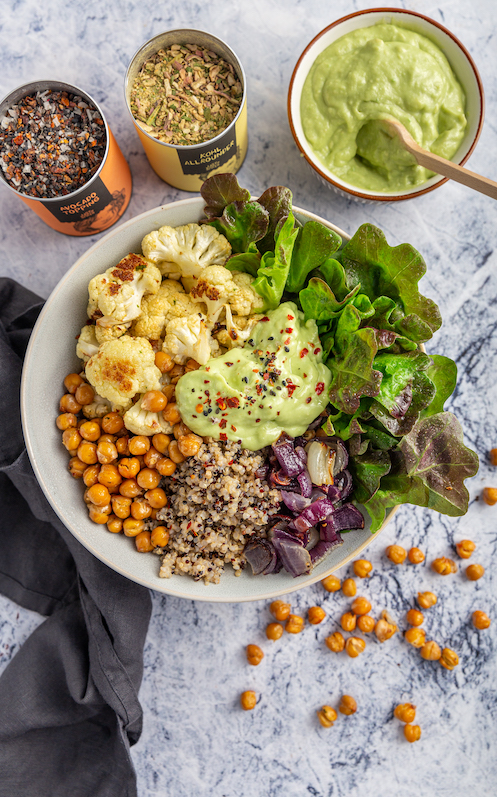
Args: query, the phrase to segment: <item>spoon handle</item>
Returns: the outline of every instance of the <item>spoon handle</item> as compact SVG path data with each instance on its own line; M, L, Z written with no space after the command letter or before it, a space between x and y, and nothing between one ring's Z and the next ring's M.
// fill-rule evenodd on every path
M395 121L384 121L391 132L398 135L407 151L413 155L418 164L436 173L454 180L470 188L497 200L497 183L428 151L419 146L410 135L404 126Z

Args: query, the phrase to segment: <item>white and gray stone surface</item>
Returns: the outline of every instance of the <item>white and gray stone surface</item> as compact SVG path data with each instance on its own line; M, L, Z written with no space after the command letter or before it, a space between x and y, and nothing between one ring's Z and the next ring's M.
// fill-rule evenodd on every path
M186 601L156 593L145 651L145 673L140 695L145 714L144 733L133 751L140 796L197 797L392 797L454 797L471 792L476 797L497 795L497 658L494 638L497 625L497 507L485 506L480 497L484 485L497 485L497 470L489 464L488 449L497 446L497 305L496 202L451 182L424 197L400 204L360 205L333 194L314 177L296 149L287 122L286 95L293 66L306 44L326 25L349 12L367 7L366 1L270 0L165 3L83 0L2 0L0 11L0 96L28 81L45 78L60 79L81 87L99 102L132 170L135 189L123 221L149 209L189 195L162 183L149 166L124 104L124 75L133 53L150 37L168 29L193 27L210 31L230 44L244 65L248 82L249 150L238 180L256 195L270 185L283 184L292 188L295 204L319 214L351 233L365 220L383 228L391 245L409 241L420 251L428 264L421 291L438 302L445 322L427 348L454 358L459 366L458 386L449 404L464 426L466 443L480 454L480 473L469 482L470 506L465 518L452 519L405 506L366 552L374 565L374 574L357 589L372 601L374 615L387 608L405 629L404 617L418 590L430 589L438 594L438 606L426 612L427 635L458 651L461 663L452 673L424 660L398 635L382 645L369 639L365 652L357 659L330 653L323 643L349 602L341 593L330 595L318 584L290 595L293 609L302 614L312 605L324 606L326 622L270 644L263 635L269 616L267 603L225 604ZM74 239L52 231L6 189L0 186L0 270L46 298L70 266L100 237ZM446 25L465 45L477 63L486 93L486 120L479 143L468 165L475 171L497 180L497 16L494 0L413 0L409 7ZM5 667L41 619L0 597L0 665ZM444 579L428 566L437 555L454 556L454 542L469 537L478 545L472 560L486 565L485 576L477 583L466 580L463 569ZM324 730L317 721L316 711L324 702L336 706L344 692L355 697L359 708L353 717L340 716L333 728ZM400 723L392 717L395 704L408 701L416 704L422 739L412 746L404 740ZM427 556L424 565L395 567L384 557L385 546L394 542L422 547ZM238 705L241 691L254 688L260 697L255 711L243 712ZM471 612L483 609L494 619L490 630L479 632L471 625ZM257 668L245 661L246 643L260 643L266 656Z

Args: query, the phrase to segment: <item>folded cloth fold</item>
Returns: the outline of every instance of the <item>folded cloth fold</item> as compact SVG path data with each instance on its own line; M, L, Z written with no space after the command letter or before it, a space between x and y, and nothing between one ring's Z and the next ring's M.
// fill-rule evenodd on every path
M136 793L136 779L128 748L141 737L142 712L138 696L143 670L143 648L151 610L150 592L109 569L78 542L55 514L39 486L24 446L20 416L19 395L23 358L34 323L44 303L35 294L10 279L0 277L0 591L15 602L46 617L13 658L0 679L0 797L133 797Z

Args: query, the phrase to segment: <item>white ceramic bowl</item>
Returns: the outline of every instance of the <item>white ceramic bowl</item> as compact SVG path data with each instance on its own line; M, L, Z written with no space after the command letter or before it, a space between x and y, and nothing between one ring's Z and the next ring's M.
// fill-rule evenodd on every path
M294 139L303 156L321 181L338 193L362 202L389 202L409 199L425 194L446 182L447 178L435 175L422 185L398 192L379 193L356 187L343 181L327 169L317 158L305 136L302 125L300 111L302 89L308 74L317 57L330 45L338 39L355 30L382 22L397 23L431 39L445 54L466 95L466 113L468 120L467 130L459 148L451 160L463 166L471 154L480 136L484 117L484 95L482 83L476 66L471 56L464 46L452 33L437 22L419 13L403 9L377 8L355 12L336 21L317 34L304 50L295 66L290 83L288 97L288 117Z
M174 575L169 579L159 579L159 559L156 555L138 553L131 538L107 532L106 526L97 525L90 521L83 500L83 487L81 481L72 478L67 469L69 457L61 442L61 434L55 424L65 376L81 365L75 354L75 340L86 320L87 290L90 279L113 265L130 252L139 252L143 235L163 225L177 226L198 221L203 215L204 201L200 198L191 198L153 209L115 228L87 251L63 277L47 301L34 328L25 358L21 391L21 412L27 449L37 478L48 500L63 523L85 547L111 568L134 581L157 591L191 599L218 602L237 602L269 598L290 592L319 580L357 556L374 539L368 528L344 534L344 545L334 550L308 577L294 578L284 572L275 575L254 577L248 568L237 578L229 567L218 585L196 582L190 577ZM348 235L331 224L307 212L293 208L299 220L317 219L347 239Z

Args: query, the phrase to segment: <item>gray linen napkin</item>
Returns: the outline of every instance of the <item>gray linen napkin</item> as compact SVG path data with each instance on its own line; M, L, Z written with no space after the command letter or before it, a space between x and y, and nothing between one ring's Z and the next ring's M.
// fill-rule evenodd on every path
M24 447L19 410L19 390L23 358L31 331L43 303L35 294L7 278L0 278L0 591L20 605L47 617L13 658L0 679L0 797L133 797L136 793L136 780L128 748L140 738L143 714L137 695L143 673L143 647L151 611L150 592L109 569L81 546L54 513L37 482Z

